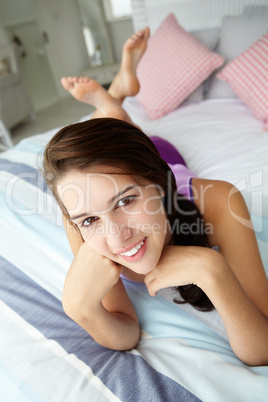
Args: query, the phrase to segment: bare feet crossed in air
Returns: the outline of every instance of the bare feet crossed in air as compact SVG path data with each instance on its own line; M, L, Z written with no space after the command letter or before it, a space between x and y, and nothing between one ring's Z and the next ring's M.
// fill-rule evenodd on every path
M150 32L148 27L131 36L125 43L123 48L121 65L118 73L111 84L107 92L99 83L87 77L64 77L60 80L64 88L71 93L73 97L79 101L87 103L96 108L92 118L102 117L114 117L131 122L131 120L121 106L122 103L126 96L135 96L139 90L139 83L136 74L137 66L146 49Z
M121 63L120 69L118 73L114 79L109 89L109 93L118 100L122 102L126 96L133 96L137 94L139 90L140 86L136 74L136 70L139 62L145 51L147 47L148 40L150 35L150 31L148 27L147 27L140 31L139 31L130 37L125 43L123 47Z

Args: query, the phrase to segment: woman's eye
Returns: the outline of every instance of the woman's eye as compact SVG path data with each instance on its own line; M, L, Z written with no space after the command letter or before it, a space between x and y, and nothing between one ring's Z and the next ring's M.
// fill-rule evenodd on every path
M116 207L120 207L125 206L131 203L135 198L135 196L128 196L126 197L125 197L119 200L119 201L116 206Z
M98 219L98 217L91 217L87 218L82 222L81 227L89 227L92 223Z

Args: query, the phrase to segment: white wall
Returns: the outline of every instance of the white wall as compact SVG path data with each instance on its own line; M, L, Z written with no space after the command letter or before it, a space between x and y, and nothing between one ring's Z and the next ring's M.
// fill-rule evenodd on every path
M75 4L75 0L0 0L0 12L1 18L6 26L11 26L15 23L19 24L37 22L39 28L40 34L38 38L39 42L43 40L43 32L47 33L49 41L43 45L48 59L54 82L59 96L63 97L68 95L61 85L60 80L61 76L78 75L89 67L89 59L81 29L80 23ZM133 32L132 18L110 22L107 24L115 61L117 64L121 59L122 47L125 41ZM44 93L36 86L35 86L41 97L44 98ZM29 53L26 62L29 59ZM40 42L39 47L41 48Z
M222 16L227 15L233 15L240 14L245 6L249 4L257 5L262 4L267 4L268 0L132 0L132 7L134 11L133 16L133 21L135 29L140 29L148 24L150 26L152 34L156 30L168 13L172 11L174 13L184 29L189 31L206 28L219 27L221 23Z
M108 22L108 30L110 34L110 36L114 57L116 63L117 63L121 61L122 48L126 40L127 39L132 35L134 31L132 19L130 18L126 18L121 20L117 20L114 22Z
M9 0L7 1L2 1L0 2L0 6L1 20L6 22L4 23L7 24L13 24L18 22L27 21L35 18L34 12L32 7L31 0L19 0L21 1L15 0Z
M8 38L8 43L12 42L13 48L15 69L13 65L13 71L20 72L20 79L23 83L34 107L35 112L55 102L59 99L59 94L57 93L56 86L49 63L48 59L38 27L34 11L31 0L21 0L18 2L15 0L1 0L0 5L0 13L3 25L5 29L1 34L1 39L4 37ZM15 37L19 40L21 44L13 42ZM15 90L14 86L8 90ZM14 109L14 113L19 112Z
M45 45L55 80L57 84L58 91L61 96L66 96L66 91L61 87L60 80L61 76L68 76L79 75L85 69L89 67L89 60L86 49L74 0L31 0L34 6L39 26L42 32L47 32L49 40Z

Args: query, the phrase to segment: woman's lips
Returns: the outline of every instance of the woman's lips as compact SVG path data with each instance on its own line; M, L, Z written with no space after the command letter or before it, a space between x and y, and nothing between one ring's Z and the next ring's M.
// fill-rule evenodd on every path
M119 254L125 261L130 262L134 262L142 258L144 255L146 251L147 247L147 238L145 238L134 246L133 246L125 251L120 253L116 253Z

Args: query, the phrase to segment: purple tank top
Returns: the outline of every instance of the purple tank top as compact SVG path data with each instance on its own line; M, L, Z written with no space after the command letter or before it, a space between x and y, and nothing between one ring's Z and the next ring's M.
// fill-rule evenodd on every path
M184 159L178 151L172 144L160 137L154 136L150 138L158 150L161 156L169 165L175 176L177 185L178 193L182 195L186 198L193 202L193 197L191 183L193 177L196 177L188 168Z

